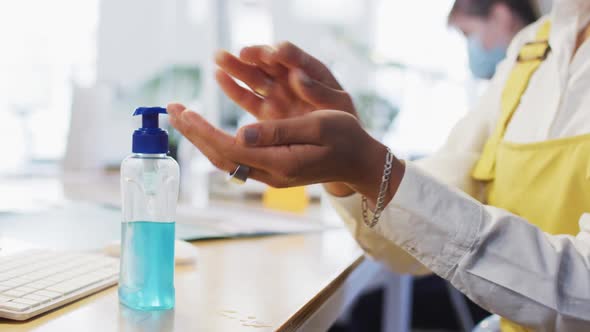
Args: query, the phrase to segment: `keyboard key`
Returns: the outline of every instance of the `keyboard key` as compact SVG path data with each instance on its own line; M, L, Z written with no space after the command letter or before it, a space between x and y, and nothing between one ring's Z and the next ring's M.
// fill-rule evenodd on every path
M39 280L26 284L27 287L29 287L37 289L43 289L49 286L54 284L55 283L45 280Z
M0 295L0 303L11 301L14 298L3 296Z
M45 277L51 274L53 274L53 272L48 272L44 270L40 270L28 274L27 277L33 280L37 280Z
M62 293L57 292L53 291L45 290L41 290L34 293L32 294L34 295L38 295L47 297L53 300L54 299L58 299L56 298L62 297Z
M105 274L98 271L96 271L89 274L87 275L90 277L96 280L97 281L101 281L108 278L107 277Z
M23 299L26 299L36 301L42 304L51 301L51 298L43 296L36 294L29 294L23 297Z
M0 309L2 309L20 312L22 311L26 311L27 309L31 308L31 305L27 304L20 303L12 301L10 302L0 303Z
M14 299L12 302L23 304L27 304L33 306L39 305L40 303L41 302L37 300L33 300L24 298L16 298L18 299Z
M15 287L23 285L29 282L29 280L21 278L14 278L9 280L8 280L1 282L0 281L0 286L10 286Z
M25 292L25 294L28 294L37 291L37 289L25 286L23 286L13 289L14 291Z
M54 275L46 277L45 280L50 281L54 281L52 282L58 283L72 278L71 276L66 273L59 273Z
M100 275L103 280L111 277L118 274L118 272L110 270L103 270L96 272L96 273Z
M21 265L20 262L15 262L17 263L11 263L5 264L1 266L0 267L0 272L4 274L5 272L6 274L8 270L9 271L13 270L17 268Z
M19 291L15 289L11 289L13 290L9 290L2 293L3 295L13 297L15 298L23 296L27 294L25 291Z
M119 272L119 260L97 255L91 255L83 253L66 253L54 252L45 250L0 257L0 317L19 317L20 312L27 317L41 313L50 305L65 303L78 291L94 291L99 284L109 280L109 284L113 284Z
M51 286L48 287L47 290L52 291L59 292L66 295L76 291L90 284L95 283L95 279L91 279L84 277L81 277L74 279Z

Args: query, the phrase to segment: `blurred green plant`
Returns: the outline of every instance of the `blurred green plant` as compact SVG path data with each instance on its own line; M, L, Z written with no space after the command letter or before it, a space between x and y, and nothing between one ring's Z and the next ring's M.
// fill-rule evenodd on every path
M139 85L137 92L140 98L146 102L156 105L160 105L173 100L184 102L190 102L196 99L200 96L202 81L202 77L201 68L196 65L182 65L176 64L165 68L150 77Z
M398 106L391 102L391 96L384 96L372 91L359 91L351 93L359 116L363 124L371 131L379 135L383 134L398 115L400 110ZM375 71L386 69L396 69L402 71L409 70L409 67L404 64L392 61L378 61L367 44L355 40L347 33L345 28L336 26L332 28L332 33L336 41L345 47L356 57Z
M361 92L353 95L353 99L355 104L356 109L362 123L373 132L379 135L384 134L395 119L399 113L399 108L384 97L372 92Z

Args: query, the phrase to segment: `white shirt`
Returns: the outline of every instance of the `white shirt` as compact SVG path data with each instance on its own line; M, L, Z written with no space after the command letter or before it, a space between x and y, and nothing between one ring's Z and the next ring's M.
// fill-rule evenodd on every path
M540 23L536 22L517 35L509 48L507 60L500 64L496 75L478 107L457 124L444 147L433 156L407 166L406 173L394 198L384 211L380 221L374 229L367 228L362 222L360 197L332 198L334 205L357 240L370 256L383 261L394 270L401 273L424 274L433 272L451 281L453 285L484 308L536 331L590 331L590 213L580 219L580 233L576 236L546 234L525 220L504 210L484 205L472 198L480 196L481 184L472 180L470 173L481 154L485 142L495 127L500 111L501 93L521 46L535 38ZM553 23L550 41L552 52L533 77L525 94L506 131L505 140L521 143L529 143L590 133L590 42L585 42L572 58L578 32L590 21L590 0L556 0L550 17Z

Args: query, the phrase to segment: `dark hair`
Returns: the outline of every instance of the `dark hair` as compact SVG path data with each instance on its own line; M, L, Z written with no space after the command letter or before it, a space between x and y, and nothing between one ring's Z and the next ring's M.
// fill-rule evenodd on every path
M489 16L490 13L493 6L497 4L504 4L515 14L519 16L525 23L527 25L535 21L540 17L536 8L533 4L531 0L456 0L449 15L449 20L456 14L461 13L484 18Z

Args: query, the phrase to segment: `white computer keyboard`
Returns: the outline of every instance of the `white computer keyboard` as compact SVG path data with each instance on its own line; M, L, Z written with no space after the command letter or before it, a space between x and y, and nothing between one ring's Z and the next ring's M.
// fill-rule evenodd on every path
M24 320L71 302L116 284L118 279L119 261L113 258L100 255L39 250L32 250L5 256L0 256L0 317L16 320Z

